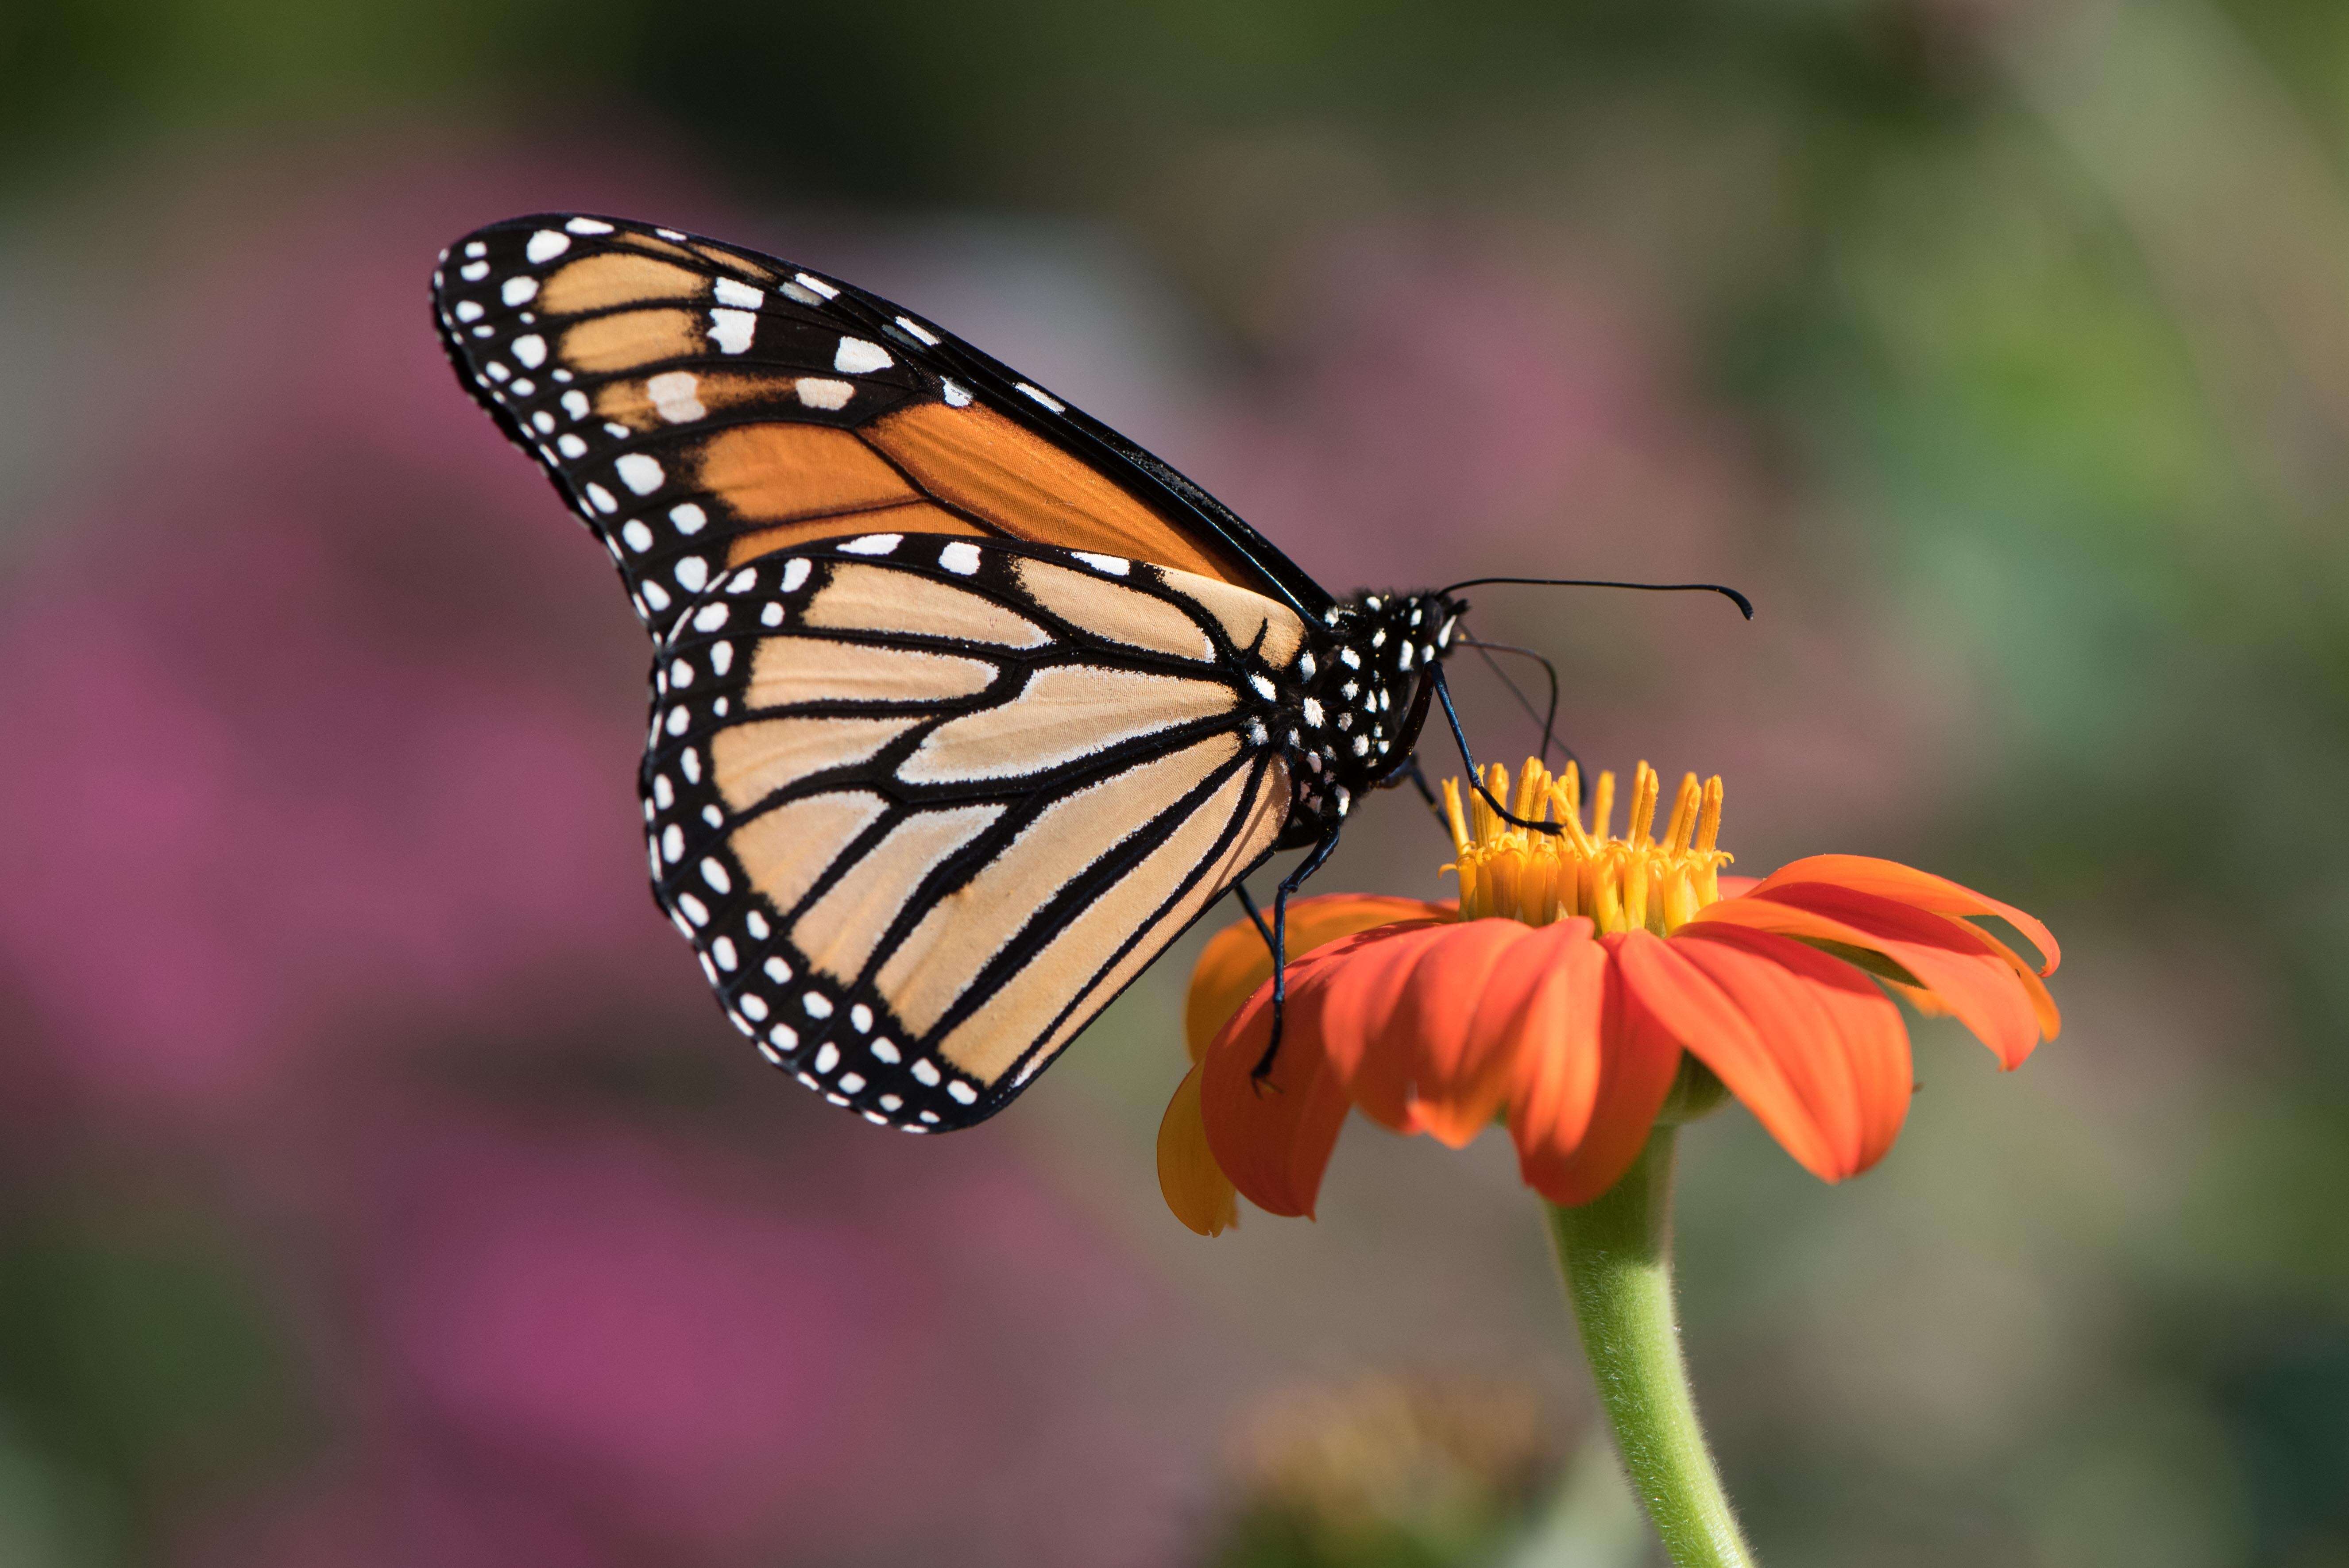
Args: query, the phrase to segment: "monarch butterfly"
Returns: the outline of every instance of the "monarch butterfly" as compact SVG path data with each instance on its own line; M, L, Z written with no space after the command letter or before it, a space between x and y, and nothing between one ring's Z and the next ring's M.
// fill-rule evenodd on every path
M971 1125L1000 1109L1211 903L1279 849L1311 847L1280 899L1325 858L1358 798L1404 775L1465 605L1446 591L1337 599L1193 482L1059 397L922 318L834 278L672 229L565 213L493 223L443 253L432 284L436 324L460 379L606 547L654 643L650 728L639 781L655 898L695 950L729 1016L773 1064L869 1120L918 1133Z

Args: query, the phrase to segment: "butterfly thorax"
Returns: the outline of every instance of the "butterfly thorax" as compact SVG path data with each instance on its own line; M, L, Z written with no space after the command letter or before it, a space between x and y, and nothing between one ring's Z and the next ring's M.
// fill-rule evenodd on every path
M1450 651L1462 605L1439 593L1361 593L1331 608L1298 662L1296 674L1302 678L1301 722L1284 740L1299 789L1282 841L1292 844L1314 841L1343 820L1357 797L1389 781L1408 761L1425 717L1433 686L1426 677Z

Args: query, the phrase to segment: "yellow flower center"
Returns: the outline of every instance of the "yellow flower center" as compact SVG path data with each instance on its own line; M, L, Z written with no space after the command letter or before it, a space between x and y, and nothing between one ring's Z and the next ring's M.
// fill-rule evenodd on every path
M1660 798L1661 777L1642 760L1635 772L1630 821L1623 837L1609 836L1616 779L1610 771L1599 774L1586 829L1578 769L1570 761L1562 775L1552 775L1538 759L1529 758L1515 784L1498 763L1486 769L1485 787L1520 820L1557 823L1563 831L1547 833L1511 825L1473 791L1464 800L1459 779L1446 779L1443 793L1458 858L1452 866L1461 882L1460 918L1506 917L1538 926L1578 915L1592 919L1601 932L1617 933L1640 928L1667 934L1719 897L1718 871L1733 857L1715 847L1724 795L1719 775L1700 785L1694 773L1684 775L1662 838L1651 836Z

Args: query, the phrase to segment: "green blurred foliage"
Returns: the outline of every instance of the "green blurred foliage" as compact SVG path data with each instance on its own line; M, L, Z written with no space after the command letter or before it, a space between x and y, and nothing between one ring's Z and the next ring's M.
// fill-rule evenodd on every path
M121 1214L64 1211L14 1224L0 1238L0 1405L8 1413L0 1448L0 1561L59 1566L146 1559L181 1501L233 1489L259 1467L283 1459L300 1427L291 1351L273 1305L231 1239L210 1233L206 1218L143 1205Z

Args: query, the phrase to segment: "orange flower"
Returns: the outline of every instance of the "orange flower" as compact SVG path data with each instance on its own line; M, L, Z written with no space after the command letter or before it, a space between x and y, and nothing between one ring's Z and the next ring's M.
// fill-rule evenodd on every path
M1586 829L1576 768L1557 778L1531 759L1515 785L1514 814L1562 826L1555 837L1513 827L1452 780L1444 788L1463 894L1458 906L1347 894L1301 900L1290 906L1287 1025L1269 1075L1254 1078L1271 1030L1270 960L1252 923L1212 938L1195 974L1187 1010L1193 1065L1161 1125L1160 1177L1171 1209L1191 1228L1211 1235L1237 1219L1233 1189L1276 1215L1309 1215L1341 1123L1352 1107L1389 1128L1462 1146L1505 1114L1526 1181L1556 1204L1584 1204L1609 1190L1640 1154L1689 1057L1719 1079L1806 1169L1832 1182L1869 1168L1898 1136L1912 1088L1908 1033L1882 985L1927 1013L1954 1015L2012 1069L2061 1023L2042 979L2060 960L2056 942L2036 918L1940 878L1888 861L1840 854L1804 858L1759 881L1721 875L1721 781L1684 778L1661 838L1652 836L1661 780L1640 763L1626 835L1609 836L1613 775L1600 775ZM2001 917L2037 946L2044 966L2034 968L1968 916ZM1507 772L1495 766L1486 781L1496 799L1511 799Z

